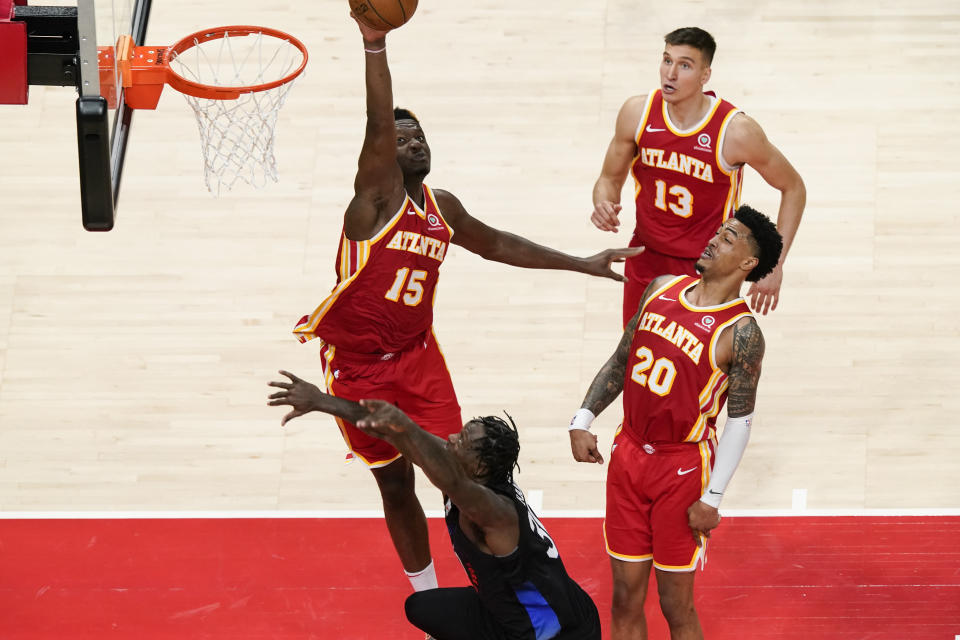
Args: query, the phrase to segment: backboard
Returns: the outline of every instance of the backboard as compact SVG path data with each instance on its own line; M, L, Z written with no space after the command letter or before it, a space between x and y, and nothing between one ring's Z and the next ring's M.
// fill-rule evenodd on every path
M77 0L77 22L79 42L79 75L77 109L77 129L83 224L88 231L106 231L112 228L117 207L125 154L133 118L133 110L125 105L122 86L112 49L121 35L130 35L135 45L144 45L152 0Z

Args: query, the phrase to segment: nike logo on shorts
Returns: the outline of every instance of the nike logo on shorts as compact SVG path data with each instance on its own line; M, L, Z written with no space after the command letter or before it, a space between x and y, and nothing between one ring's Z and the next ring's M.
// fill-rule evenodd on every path
M685 470L681 469L683 468L678 468L678 470L677 475L682 476L688 474L696 470L699 467L695 467Z
M662 128L653 128L651 125L647 125L646 130L648 133L662 132L666 130Z

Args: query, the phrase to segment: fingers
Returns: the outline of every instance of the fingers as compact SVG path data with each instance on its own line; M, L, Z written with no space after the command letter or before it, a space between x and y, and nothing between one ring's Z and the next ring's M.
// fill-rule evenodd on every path
M695 542L698 547L702 547L703 540L699 531L695 529L691 528L692 535Z
M610 222L607 218L600 216L595 212L591 217L591 221L599 230L606 231L617 232L617 225Z
M281 426L285 426L288 421L300 416L304 413L299 411L295 409L285 415L281 420Z
M622 208L621 205L616 204L606 201L596 204L590 219L600 230L616 232L619 226L618 214Z
M295 375L291 373L284 370L279 370L280 374L285 376L295 383L296 382L302 382L302 380L300 379Z
M604 461L603 457L600 453L595 447L589 452L591 456L593 462L603 465Z

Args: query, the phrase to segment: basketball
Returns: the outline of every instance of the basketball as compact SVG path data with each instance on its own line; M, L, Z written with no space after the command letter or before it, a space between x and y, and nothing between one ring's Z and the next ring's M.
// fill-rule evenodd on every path
M418 0L349 0L349 5L354 16L368 27L382 31L386 31L400 27L412 17L418 5Z

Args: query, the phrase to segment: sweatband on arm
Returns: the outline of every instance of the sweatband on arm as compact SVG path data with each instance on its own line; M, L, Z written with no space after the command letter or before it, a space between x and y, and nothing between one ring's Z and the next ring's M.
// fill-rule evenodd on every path
M748 415L735 418L728 417L721 437L718 444L715 459L708 486L700 500L708 505L718 508L721 502L725 490L739 464L747 445L754 413Z
M577 430L582 430L589 431L592 422L596 416L589 409L581 408L577 412L571 421L568 431Z

